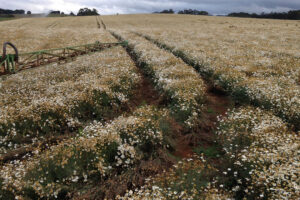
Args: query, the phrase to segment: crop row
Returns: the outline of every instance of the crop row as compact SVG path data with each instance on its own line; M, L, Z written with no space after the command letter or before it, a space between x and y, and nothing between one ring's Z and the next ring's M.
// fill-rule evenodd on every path
M5 153L7 149L17 148L25 143L36 142L38 139L50 134L59 134L77 129L87 120L106 120L112 118L130 98L133 89L141 79L134 64L122 47L117 47L112 49L79 58L78 60L62 65L53 64L43 67L25 71L8 77L4 80L0 80L0 141L1 153Z
M225 169L223 173L228 177L234 177L235 182L229 178L224 184L237 193L244 194L245 197L259 199L296 199L300 195L299 174L300 159L299 154L300 141L297 133L290 131L285 123L279 118L265 111L258 108L246 107L231 110L225 118L219 120L219 124L217 132L223 145L224 150L229 158L232 165L230 169Z
M123 200L130 199L239 199L296 199L300 196L299 183L299 152L300 142L297 133L290 131L285 123L279 118L258 108L248 107L243 107L230 110L225 117L218 117L218 125L216 130L218 141L222 145L224 153L220 161L222 165L218 163L213 167L203 155L197 156L183 160L177 164L169 171L163 174L149 179L148 183L139 189L129 191L123 196L118 198Z
M43 197L50 198L63 198L63 195L69 192L80 191L83 184L99 183L114 175L118 175L132 167L141 160L145 160L157 157L157 148L166 148L167 143L164 135L169 131L163 127L169 127L167 120L169 115L168 110L160 110L151 106L146 106L138 109L130 116L120 116L111 122L104 125L100 122L94 122L84 128L80 135L54 146L43 152L37 149L34 156L25 161L16 161L7 164L1 167L0 198L6 198L14 196L20 198L34 197L39 198Z
M178 162L173 168L165 172L154 177L149 178L146 184L140 188L136 188L135 190L130 190L126 192L124 196L117 196L117 200L141 200L139 199L148 200L175 200L179 199L184 200L194 200L201 199L216 200L214 199L223 200L228 200L233 199L231 193L215 188L213 184L210 183L210 179L214 174L216 170L211 166L203 156L194 155L192 158L188 158Z
M206 87L204 81L199 76L195 70L187 65L180 59L168 52L157 47L150 42L141 37L140 37L135 34L127 32L115 32L114 34L118 35L121 39L129 42L129 50L133 53L145 72L150 77L151 77L157 89L171 100L170 101L169 107L175 119L190 128L196 124L201 115L205 101L205 97Z
M201 75L207 79L212 80L214 84L220 87L232 95L237 102L244 103L251 103L262 108L270 110L278 116L294 125L299 130L300 112L300 93L299 86L296 85L294 81L287 76L271 76L262 77L256 76L248 77L247 74L228 65L212 65L201 59L202 56L198 55L197 51L190 51L188 48L184 49L178 48L179 41L175 42L168 42L166 45L164 38L155 39L148 35L145 35L145 37L160 46L173 52L177 56L181 58L186 62L195 67L195 68Z

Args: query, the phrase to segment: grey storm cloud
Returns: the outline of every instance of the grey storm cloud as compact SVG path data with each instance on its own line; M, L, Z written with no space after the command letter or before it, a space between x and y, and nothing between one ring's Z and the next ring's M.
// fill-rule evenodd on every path
M258 13L263 12L270 12L272 11L277 12L300 9L300 0L185 0L181 1L173 0L87 0L26 0L0 0L0 7L8 9L19 9L30 10L35 13L39 13L46 12L50 10L58 10L66 12L77 12L79 8L86 7L94 8L98 9L101 14L130 13L148 13L172 8L176 11L189 8L207 11L212 14L226 14L232 12L254 12Z

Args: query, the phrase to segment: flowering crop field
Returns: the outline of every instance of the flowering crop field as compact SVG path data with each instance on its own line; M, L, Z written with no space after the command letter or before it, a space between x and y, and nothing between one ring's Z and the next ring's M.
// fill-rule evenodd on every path
M1 22L0 31L0 45L7 41L11 41L19 50L22 53L44 49L65 47L68 46L74 46L84 44L93 43L97 41L113 42L114 40L100 33L97 27L97 22L95 17L90 17L72 18L68 17L64 18L47 18L43 18L42 20L39 18L25 18L16 20L12 20L11 23Z
M300 56L299 21L288 21L218 17L167 15L129 15L86 17L31 18L0 22L0 42L11 41L23 52L101 42L112 42L127 41L123 44L85 55L63 64L54 63L34 68L0 78L0 199L117 199L121 200L158 199L299 199L300 195Z
M125 24L127 25L126 29L142 34L162 45L166 45L170 50L193 63L203 76L207 78L214 79L214 84L218 85L230 93L240 101L249 101L264 108L270 109L277 115L299 127L300 115L300 56L299 52L300 44L298 33L300 29L299 21L293 22L288 21L264 20L243 19L210 17L169 17L162 18L158 16L145 15L138 20L134 20L131 15L120 20L116 17L107 18L107 23L112 24L110 28L121 27ZM147 21L149 24L146 28L139 20ZM163 31L160 29L165 24Z

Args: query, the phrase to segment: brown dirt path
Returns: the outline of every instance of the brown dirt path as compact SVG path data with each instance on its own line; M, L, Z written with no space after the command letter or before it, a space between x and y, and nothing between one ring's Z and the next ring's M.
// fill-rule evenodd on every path
M217 121L217 116L223 116L227 113L225 112L234 105L233 101L227 96L224 93L209 85L206 93L207 97L206 104L205 102L206 107L203 113L203 119L200 125L197 129L190 133L183 135L178 139L177 148L174 155L183 158L187 158L191 157L194 153L193 148L201 146L203 148L208 148L215 145L215 137L214 130L216 129Z

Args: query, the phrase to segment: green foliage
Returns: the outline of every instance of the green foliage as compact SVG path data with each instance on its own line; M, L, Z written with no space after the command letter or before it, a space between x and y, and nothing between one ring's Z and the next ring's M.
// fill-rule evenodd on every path
M241 104L248 104L250 103L250 99L248 95L247 90L245 87L241 86L240 87L236 87L232 92L232 97L235 101L236 102L240 103Z
M93 93L92 100L87 102L87 101L78 102L76 107L72 110L73 115L77 117L78 119L83 121L88 120L95 119L93 120L103 121L110 118L116 113L118 112L118 107L114 106L114 104L118 105L122 104L121 103L118 99L110 97L106 92L98 91L94 90Z
M221 172L227 172L227 174L226 175L222 174L219 175L218 180L219 178L218 184L220 185L224 185L224 189L225 188L229 191L235 190L234 197L235 195L235 199L257 199L255 198L259 196L259 193L250 193L250 194L245 192L247 188L250 184L252 180L252 178L250 172L253 168L253 163L249 162L242 162L242 167L233 163L237 162L235 161L241 161L236 159L225 156L222 160L222 165L218 167ZM234 189L234 188L238 187L238 189ZM231 169L230 171L227 169Z
M214 175L212 170L207 166L203 165L203 163L199 163L199 161L196 160L192 161L184 161L178 164L175 169L173 169L168 173L164 176L157 179L154 184L163 189L163 195L169 199L177 199L179 194L180 195L183 191L184 197L189 197L192 199L203 199L205 195L203 192Z
M115 157L116 155L117 157L118 148L119 144L115 142L111 142L113 143L105 144L101 151L101 155L104 159L105 163L109 164L110 165L114 164L116 160Z
M10 122L6 124L1 124L0 127L0 135L6 135L6 133L10 131L8 130L14 129L19 133L22 135L30 134L31 135L47 135L45 134L61 131L61 127L63 127L67 123L62 120L63 118L62 114L58 112L53 111L49 110L51 111L46 111L41 113L41 117L42 118L37 121L36 121L31 118L26 118L18 119L14 122Z
M206 156L204 157L211 158L216 158L221 157L219 156L223 153L218 150L218 146L212 146L205 148L200 145L201 146L199 146L195 148L194 147L194 152L199 155L203 154Z
M0 178L0 199L10 200L14 200L15 198L15 196L12 192L5 190L2 189L3 183L2 184L3 180L4 179Z
M72 186L72 185L77 183L79 181L73 181L74 176L78 176L80 180L80 178L89 171L95 171L95 164L98 160L98 156L95 152L83 150L78 148L74 146L67 146L59 153L49 158L47 157L41 159L38 167L28 171L24 179L30 182L34 182L38 181L42 186L46 188L49 184L60 183L65 185L67 190L68 185ZM28 195L34 195L34 194L31 188L26 188ZM69 154L70 156L66 158L65 154ZM66 180L69 180L69 182L66 186Z
M191 116L193 110L190 107L185 110L183 110L177 107L177 105L173 105L175 106L170 106L172 111L173 111L172 115L177 122L181 123L181 125L183 125L185 120L186 121L189 117L190 116Z
M172 126L169 121L170 120L165 119L161 119L159 123L159 127L162 131L164 136L171 136L173 131L172 130Z
M8 144L10 141L14 144L21 144L25 142L30 138L48 135L52 135L59 134L65 130L68 129L67 122L64 116L60 112L52 111L45 111L41 113L41 117L38 121L31 118L22 118L18 119L13 122L5 123L0 124L0 135L5 136L11 132L15 132L18 134L10 134L8 142L0 144L0 147L4 146L9 149Z
M25 187L22 192L25 198L25 199L36 200L40 199L40 196L36 193L32 187Z
M207 113L214 114L216 113L214 109L209 107L208 107L206 111Z
M15 19L14 17L0 17L0 22L3 21L5 21Z
M170 184L169 187L170 187L172 191L178 191L178 193L183 192L181 191L186 191L189 193L187 194L193 195L193 191L194 187L197 191L201 191L204 187L206 187L209 182L208 178L207 177L208 172L202 171L200 174L198 171L199 169L195 168L197 169L193 169L185 171L185 169L178 169L176 172L176 176L178 176L179 177L177 181Z

